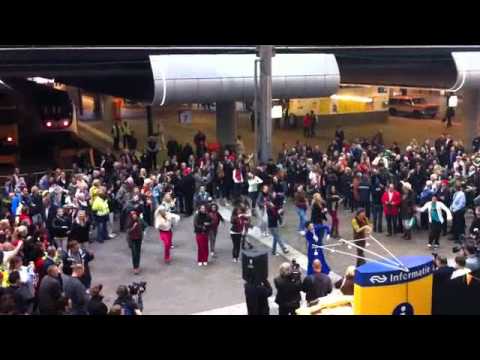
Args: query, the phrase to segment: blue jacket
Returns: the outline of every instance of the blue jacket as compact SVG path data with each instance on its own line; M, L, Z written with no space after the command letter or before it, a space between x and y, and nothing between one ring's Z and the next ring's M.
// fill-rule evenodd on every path
M16 215L16 213L17 209L20 204L21 200L21 195L17 193L12 199L11 207L11 211L12 215Z

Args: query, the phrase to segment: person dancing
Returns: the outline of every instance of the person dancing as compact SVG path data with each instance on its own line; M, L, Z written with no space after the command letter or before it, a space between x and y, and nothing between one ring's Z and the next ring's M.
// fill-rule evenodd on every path
M322 249L315 246L322 246L324 238L329 236L330 230L328 226L320 224L316 225L312 222L306 222L306 232L305 236L307 243L308 264L307 269L307 275L311 275L314 273L313 266L313 262L318 259L322 265L322 273L327 274L327 276L330 271L330 267L328 265Z
M178 215L169 213L165 210L167 209L163 206L159 206L155 212L154 216L155 218L155 227L159 232L160 239L164 245L164 259L165 263L169 264L171 262L170 251L172 247L173 232L172 230L173 226L179 219Z
M354 240L362 239L354 243L361 247L357 249L357 256L364 257L364 250L362 249L366 247L366 242L365 238L370 235L372 230L371 225L367 217L364 209L360 209L356 211L356 215L352 220L353 236ZM363 265L366 261L361 258L357 258L357 267Z

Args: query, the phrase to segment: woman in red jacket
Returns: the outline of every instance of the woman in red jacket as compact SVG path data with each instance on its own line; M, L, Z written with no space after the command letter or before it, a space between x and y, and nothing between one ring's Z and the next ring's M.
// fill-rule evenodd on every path
M387 236L392 236L396 231L397 218L399 214L399 209L401 201L401 197L399 192L395 190L394 185L390 184L387 191L383 195L381 200L386 218L387 222L387 232L388 232Z

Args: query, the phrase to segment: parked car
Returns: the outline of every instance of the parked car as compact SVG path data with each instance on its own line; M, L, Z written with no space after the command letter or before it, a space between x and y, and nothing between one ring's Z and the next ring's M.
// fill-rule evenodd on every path
M419 118L430 117L428 118L433 118L437 115L439 108L438 104L428 103L425 98L420 97L402 96L397 96L389 98L389 109L390 115L395 116L397 115L412 116Z

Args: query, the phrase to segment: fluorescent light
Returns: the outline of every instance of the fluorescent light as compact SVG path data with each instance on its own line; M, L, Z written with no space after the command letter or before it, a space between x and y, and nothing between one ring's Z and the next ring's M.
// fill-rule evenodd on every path
M55 82L55 80L54 79L50 79L39 77L32 77L34 78L29 78L29 80L37 83L38 84L54 84Z
M277 105L272 107L271 115L272 119L282 118L283 112L282 107L281 105Z
M333 100L344 100L356 102L369 103L373 102L373 99L369 97L358 96L350 95L339 95L335 94L329 97Z

